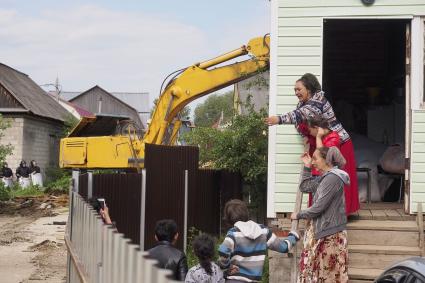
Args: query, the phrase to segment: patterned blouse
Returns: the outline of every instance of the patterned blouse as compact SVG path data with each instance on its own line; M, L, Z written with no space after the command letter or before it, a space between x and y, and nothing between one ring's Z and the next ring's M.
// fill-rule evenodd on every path
M328 121L331 130L337 132L341 139L341 144L346 142L350 137L346 130L342 126L335 116L334 111L331 105L324 95L324 92L320 91L315 94L312 98L305 102L299 102L296 109L292 111L285 114L279 116L279 124L295 124L298 130L301 134L305 134L300 131L299 126L302 122L302 121L313 117L320 116Z
M210 276L198 263L197 265L192 267L188 272L185 279L185 283L225 283L225 279L223 277L223 273L217 264L211 262L212 268L212 273Z

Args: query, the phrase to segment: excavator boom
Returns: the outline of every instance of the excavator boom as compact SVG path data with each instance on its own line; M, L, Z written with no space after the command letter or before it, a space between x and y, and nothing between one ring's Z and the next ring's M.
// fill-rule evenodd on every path
M248 78L269 68L269 35L265 36L252 39L247 45L207 61L195 64L185 69L168 83L158 100L149 126L142 139L134 138L132 134L125 135L86 137L69 137L61 140L60 159L60 166L67 168L128 168L132 167L139 168L143 167L144 147L145 143L174 145L176 134L181 124L178 114L187 104L196 99L223 88ZM244 55L250 55L249 59L240 62L236 62L226 65L219 65Z

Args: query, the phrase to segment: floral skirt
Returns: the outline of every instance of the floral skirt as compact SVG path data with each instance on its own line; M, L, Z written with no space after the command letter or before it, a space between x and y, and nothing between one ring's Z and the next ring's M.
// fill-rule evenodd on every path
M314 230L312 220L306 228L304 239L304 247L300 259L298 283L348 283L348 261L347 238L347 233L345 230L318 240L314 239Z

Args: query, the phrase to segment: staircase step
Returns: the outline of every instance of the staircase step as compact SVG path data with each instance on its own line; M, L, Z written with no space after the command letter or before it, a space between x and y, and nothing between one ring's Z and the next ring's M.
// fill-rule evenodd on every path
M349 244L364 245L381 245L385 243L386 246L397 246L401 245L415 247L419 246L419 234L418 227L415 221L395 221L387 220L383 221L369 220L356 220L348 222L347 226Z
M387 220L383 221L371 220L355 220L348 222L347 227L350 230L372 230L377 231L375 230L386 231L418 231L418 227L415 221L399 221Z
M350 253L376 254L383 255L402 255L411 256L415 255L419 256L421 255L421 251L419 247L397 246L392 246L370 245L363 245L349 244L348 248Z
M379 269L385 269L394 264L402 260L409 258L411 256L392 254L393 255L381 254L376 255L357 253L349 253L349 268L353 268L366 269L371 267Z
M350 280L374 280L385 270L381 269L370 269L349 267L348 270L348 272Z

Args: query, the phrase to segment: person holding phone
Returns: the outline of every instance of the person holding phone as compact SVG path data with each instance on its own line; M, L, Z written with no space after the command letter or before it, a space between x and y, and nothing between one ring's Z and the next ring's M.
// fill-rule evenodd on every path
M99 213L102 218L103 222L108 225L114 225L110 217L109 213L109 209L104 198L92 198L88 200L89 203L93 208L95 210Z

